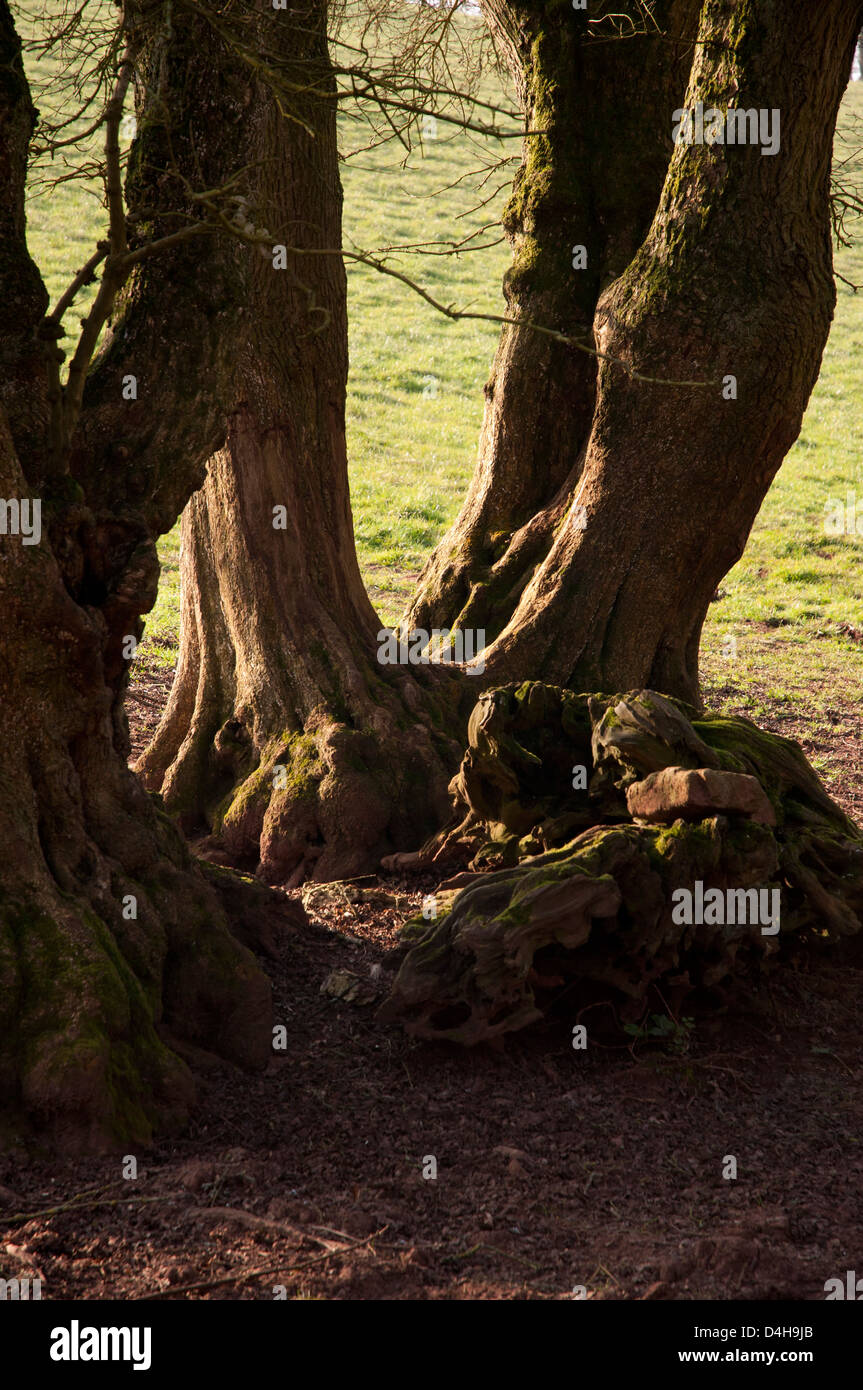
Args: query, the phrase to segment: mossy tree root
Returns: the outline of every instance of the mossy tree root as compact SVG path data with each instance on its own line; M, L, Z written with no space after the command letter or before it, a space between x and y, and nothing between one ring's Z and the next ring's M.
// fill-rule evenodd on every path
M479 870L440 897L436 919L409 921L402 936L409 949L380 1016L418 1035L470 1044L518 1029L538 1019L562 991L577 986L601 987L628 1001L642 1002L652 986L664 980L683 990L714 985L738 971L760 971L789 941L823 942L858 933L863 925L863 834L830 799L798 746L737 718L688 719L686 707L648 690L611 697L581 694L528 682L484 693L470 719L470 744L455 782L458 815L475 819L473 870ZM711 769L758 779L775 812L775 825L762 824L742 814L669 813L667 825L634 822L627 809L626 789L664 768ZM763 931L764 918L731 921L723 911L685 920L674 893L714 890L779 890L779 931Z

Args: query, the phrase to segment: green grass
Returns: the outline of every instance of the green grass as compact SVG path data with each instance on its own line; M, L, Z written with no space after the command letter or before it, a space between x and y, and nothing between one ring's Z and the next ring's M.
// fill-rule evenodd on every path
M804 713L813 731L836 726L836 709L859 702L863 673L862 535L826 535L825 506L854 492L863 524L863 297L840 281L835 322L801 433L765 502L741 560L724 580L704 628L703 676L711 705L797 726ZM348 435L352 497L358 549L365 580L384 622L397 619L420 567L457 512L474 467L486 380L499 334L494 324L448 321L401 284L364 266L349 264L350 356ZM456 182L489 158L516 151L438 123L436 139L425 139L408 160L397 142L357 155L343 164L346 245L369 250L442 238L459 239L499 216L506 189L478 210L474 181ZM54 300L101 230L99 198L77 182L31 200L28 212L31 247ZM492 313L503 312L500 281L509 257L504 244L455 258L403 254L391 262L445 303ZM172 664L178 615L177 528L161 541L163 583L141 649L143 663ZM854 125L863 117L863 82L850 85L842 110L836 157L849 160L844 177L863 183ZM849 282L863 285L863 243L836 251L837 271ZM343 120L344 144L359 143L356 124ZM477 240L492 242L499 233L493 230ZM485 191L506 179L502 172Z
M765 500L742 558L723 581L704 630L702 665L706 689L719 707L745 707L755 719L773 711L792 714L805 705L816 722L831 717L830 710L850 700L859 704L863 679L863 423L863 295L839 279L836 314L819 377L798 438ZM843 171L859 185L863 180L863 164L856 154L863 107L863 83L852 83L845 95L835 149L836 161L850 159ZM861 244L836 249L836 269L846 282L863 286L863 227L849 228ZM859 505L859 533L830 535L827 527L828 507L845 502L850 491ZM736 640L736 658L722 657L723 641L730 636Z
M406 287L365 266L349 266L350 373L348 407L348 436L352 501L359 558L384 620L397 618L415 574L456 514L474 465L483 405L482 387L487 379L498 336L496 324L448 320ZM439 124L436 139L426 139L407 169L400 169L399 148L388 145L344 165L346 234L352 244L365 248L462 238L499 215L504 190L491 207L472 211L479 196L471 182L452 188L456 180L492 153L491 143ZM480 312L504 313L501 283L509 252L502 243L485 250L450 256L401 255L391 262L440 301ZM488 243L501 235L494 231L476 239Z
M145 668L174 668L177 658L180 615L179 555L180 541L180 528L179 523L161 539L158 546L161 569L158 599L152 611L147 617L144 637L139 647L137 661Z

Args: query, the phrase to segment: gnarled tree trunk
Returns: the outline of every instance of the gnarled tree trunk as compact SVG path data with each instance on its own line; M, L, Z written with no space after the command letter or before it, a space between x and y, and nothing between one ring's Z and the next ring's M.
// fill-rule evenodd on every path
M767 489L797 435L819 368L835 301L829 207L829 177L833 134L861 9L857 1L807 8L787 0L762 0L743 6L728 0L705 0L685 107L779 111L782 136L779 151L764 154L758 144L676 144L650 234L622 276L603 292L597 308L593 334L601 354L595 411L583 467L549 551L520 595L518 606L486 656L485 685L531 677L580 689L615 689L643 685L698 702L698 640L710 600L720 579L739 558Z
M691 63L700 6L698 0L661 0L649 24L636 0L612 7L626 37L613 38L612 22L542 0L484 0L483 13L505 52L529 131L523 157L503 219L514 257L503 282L508 314L582 340L586 351L526 328L504 327L488 384L475 473L459 516L427 562L401 626L405 629L440 627L481 628L491 640L511 618L524 585L548 553L577 486L594 414L597 358L593 353L592 325L600 292L624 271L644 239L657 206L672 149L670 112L681 103Z
M344 272L331 257L288 254L289 272L259 266L245 369L224 449L211 460L206 485L184 514L181 555L182 607L179 662L168 709L138 769L191 833L208 834L210 854L224 853L274 882L344 876L373 867L384 854L417 846L446 817L446 780L454 770L476 681L463 682L460 692L427 668L415 673L376 665L374 637L380 626L362 586L353 541L344 440L347 345ZM519 80L528 72L523 98L530 125L549 132L531 143L507 220L518 253L507 283L511 305L535 320L588 336L599 288L626 265L648 227L667 163L667 132L646 152L635 143L645 121L641 104L620 120L616 108L637 80L643 105L657 114L684 84L689 51L682 39L584 45L586 17L528 4L495 19ZM466 504L469 557L448 578L448 598L418 599L414 628L453 627L468 586L524 521L530 523L505 561L509 589L522 583L533 558L547 549L558 512L592 416L596 357L515 329L502 339L481 448L484 467ZM309 29L305 59L320 67L318 95L302 112L311 136L274 118L263 139L290 178L264 177L259 192L262 217L288 246L326 253L342 244L334 105L319 98L328 85L323 10ZM499 628L513 607L485 607L478 601L460 615ZM676 35L695 0L676 0L664 7ZM572 271L572 242L581 239L591 247L588 270ZM286 530L272 529L272 508L281 505L289 512ZM284 340L285 322L303 325L294 344ZM574 141L570 125L577 112L583 126ZM452 585L463 595L453 608Z
M227 327L243 292L242 262L228 239L203 236L137 266L118 305L112 335L88 383L81 420L70 449L58 458L50 425L50 361L57 333L43 318L48 298L26 248L23 207L26 160L34 115L9 9L0 1L0 168L4 175L0 272L4 377L0 438L0 489L5 499L40 499L41 535L4 534L0 540L0 714L5 732L0 802L4 855L0 879L0 1095L3 1134L33 1132L65 1147L146 1143L154 1128L182 1122L194 1095L191 1073L171 1047L185 1040L248 1066L262 1066L269 1054L269 986L250 952L232 937L218 896L193 862L175 828L128 769L128 728L121 704L128 673L128 637L139 636L158 583L155 539L177 517L221 435L220 392L231 370ZM139 27L141 99L160 97L153 121L143 122L133 155L128 201L141 212L138 234L158 236L199 215L187 192L203 178L214 188L244 159L240 133L248 84L231 71L224 45L203 18L175 14L173 34ZM139 377L139 401L122 400L125 374Z
M317 76L314 92L287 122L272 103L262 110L258 142L265 154L255 198L256 216L287 249L287 269L276 269L268 256L255 262L242 360L231 402L226 444L209 462L207 482L184 512L181 551L182 609L178 668L165 716L137 768L190 832L210 836L204 852L225 854L274 882L296 883L311 875L331 879L367 870L388 852L414 848L447 815L447 779L457 766L459 747L443 729L455 692L443 675L422 693L409 671L376 663L378 622L363 585L355 552L347 473L344 414L347 371L346 277L340 256L342 195L338 173L334 96L326 43L326 6L317 3L292 37L279 13L268 19L269 47Z
M828 187L832 135L859 6L849 1L816 16L785 0L762 0L743 9L727 0L707 0L694 43L695 5L681 1L658 12L665 34L596 43L578 13L494 1L491 12L521 79L532 136L508 216L516 254L507 289L518 312L573 333L592 315L597 359L516 329L504 333L484 427L480 466L460 523L434 557L403 627L482 626L496 637L485 653L485 673L452 682L426 670L422 690L402 668L396 679L373 664L375 618L361 589L351 535L341 416L345 369L343 279L325 257L291 256L292 274L257 268L255 325L228 441L184 527L184 614L180 667L169 711L140 768L190 828L210 831L216 847L278 881L333 877L370 868L387 849L416 845L444 814L444 783L475 692L512 679L541 678L580 690L649 686L697 702L700 627L716 584L740 554L767 488L797 433L819 366L833 307ZM317 189L263 183L260 197L290 243L318 253L339 245L333 111L315 101L306 114L317 134L313 153L301 132L273 127L270 148L316 172ZM674 110L684 98L681 71L695 52L685 104L780 111L781 147L769 155L755 145L673 145ZM278 323L302 311L301 295L326 307L318 336L305 336L294 352L280 345ZM308 42L325 71L323 19ZM288 530L273 530L268 512L276 504L287 508ZM587 270L571 269L572 246L586 246Z
M657 691L682 697L695 715L699 632L714 586L742 551L763 496L797 433L817 374L834 304L829 212L831 140L861 13L857 2L805 9L787 0L705 0L686 107L768 109L781 114L781 148L769 154L754 146L676 146L651 232L628 269L600 298L594 333L602 353L593 426L578 489L548 556L524 591L510 623L485 653L487 692L471 717L469 750L456 782L464 828L476 836L474 866L495 871L446 885L436 922L415 921L406 931L409 951L382 1014L425 1036L474 1042L526 1025L565 991L569 1004L611 987L641 1010L655 981L680 992L716 985L740 967L759 968L790 935L816 946L863 929L863 837L826 795L796 745L770 737L743 720L692 720ZM710 891L721 904L757 889L781 904L781 920L673 912L674 897ZM629 690L615 696L577 696L573 690ZM708 387L666 385L672 381L708 381ZM540 671L556 685L533 683Z

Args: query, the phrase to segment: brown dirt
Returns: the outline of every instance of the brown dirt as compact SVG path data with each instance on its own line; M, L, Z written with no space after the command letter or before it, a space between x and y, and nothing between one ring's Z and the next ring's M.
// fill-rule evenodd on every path
M686 1051L677 1055L666 1043L610 1043L607 1007L587 1011L588 1049L575 1051L567 1009L495 1050L421 1044L375 1022L374 1007L392 978L396 932L434 881L390 878L307 891L308 925L282 925L276 957L266 963L274 981L276 1021L287 1026L287 1049L275 1053L266 1074L248 1077L203 1054L195 1059L202 1103L188 1134L137 1154L138 1178L123 1180L121 1158L67 1162L9 1154L0 1159L0 1232L4 1277L41 1274L44 1297L271 1299L282 1284L289 1298L384 1299L565 1299L580 1285L591 1299L824 1299L824 1282L859 1266L863 1237L863 1120L862 949L788 962L755 997L739 985L721 1009L687 1009L697 1020ZM355 1003L320 991L332 971L351 971L360 983ZM721 1176L726 1155L737 1158L737 1180ZM437 1158L437 1178L423 1179L423 1161Z
M145 676L129 688L126 699L126 707L129 723L131 746L130 762L134 763L149 745L158 725L172 687L174 675L174 669L161 668L147 671Z
M747 651L751 655L743 681L729 672L728 662L705 661L701 679L707 709L745 716L769 731L797 741L838 804L859 823L863 823L863 706L860 699L860 671L849 665L844 679L837 676L835 666L820 674L817 661L802 668L797 667L798 645L777 640L771 624L753 622L745 624ZM776 672L798 669L795 679L786 683L775 680Z

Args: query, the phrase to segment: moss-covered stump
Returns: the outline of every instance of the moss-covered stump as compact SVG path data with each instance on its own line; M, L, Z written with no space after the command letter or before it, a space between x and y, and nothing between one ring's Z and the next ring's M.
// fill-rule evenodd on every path
M469 746L452 786L460 825L473 827L473 869L438 896L435 920L413 919L402 932L408 951L380 1016L421 1036L473 1043L522 1027L539 1018L561 992L580 984L611 989L629 1001L640 1001L662 980L682 990L715 985L735 972L761 970L793 933L795 940L821 942L858 933L863 925L863 835L826 793L798 745L736 717L690 718L685 706L647 690L606 698L529 683L492 690L481 697L470 720ZM647 823L630 815L626 792L665 768L708 770L726 775L676 778L676 786L697 785L698 795L682 815L678 802L668 808L667 824ZM722 789L723 808L705 805L711 787ZM752 778L767 797L752 796ZM724 810L739 802L755 811Z

